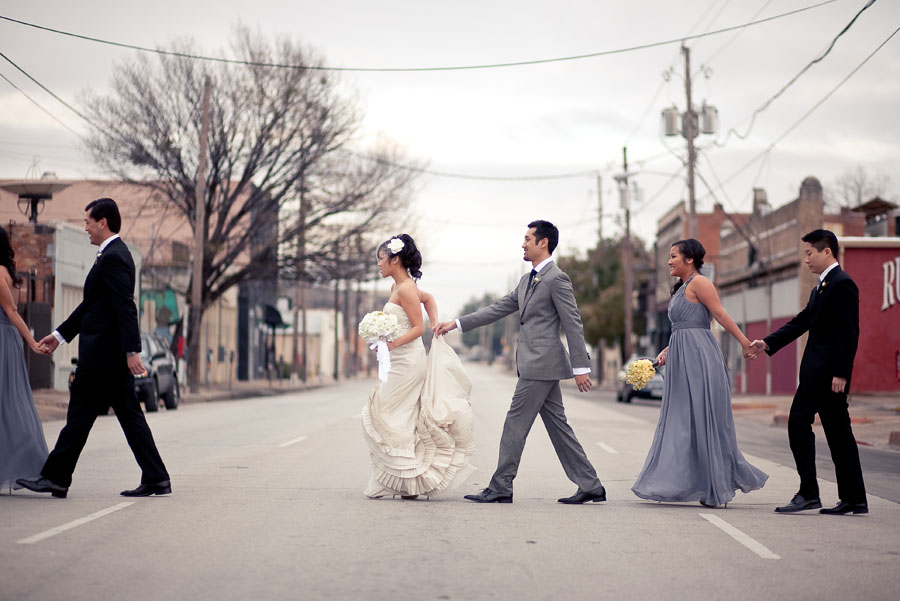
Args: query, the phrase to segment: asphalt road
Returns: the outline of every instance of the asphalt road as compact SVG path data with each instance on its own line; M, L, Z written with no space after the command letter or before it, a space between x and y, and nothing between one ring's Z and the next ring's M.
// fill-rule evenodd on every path
M470 366L479 447L473 462L480 468L455 492L431 500L367 499L361 494L368 478L368 459L357 416L373 382L353 382L282 397L190 405L148 417L173 479L172 496L128 500L117 493L138 484L139 473L113 416L99 419L81 459L67 500L18 491L0 497L0 600L307 599L401 600L718 599L895 599L900 597L900 504L873 494L866 516L777 515L772 508L790 498L796 486L796 474L782 451L784 432L740 429L744 455L771 476L764 489L738 497L725 509L707 509L695 504L659 504L638 499L630 491L654 432L656 406L620 405L598 393L564 393L569 418L608 490L608 503L562 506L556 499L573 493L540 422L529 437L511 505L480 505L461 500L461 495L485 487L495 464L500 429L515 381L510 375L490 368ZM834 502L837 490L823 470L822 498ZM49 421L45 426L51 444L62 423Z

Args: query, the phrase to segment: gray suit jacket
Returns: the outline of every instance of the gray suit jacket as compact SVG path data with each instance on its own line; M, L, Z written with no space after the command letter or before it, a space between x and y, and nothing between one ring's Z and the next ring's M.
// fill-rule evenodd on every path
M574 377L569 356L577 367L590 367L590 358L585 345L582 323L569 277L553 263L549 263L540 271L530 289L528 285L529 275L523 276L515 290L491 305L460 318L459 323L463 332L489 324L518 310L521 314L516 360L518 373L521 378L535 380L560 380ZM560 329L565 333L569 349L568 354L561 341Z

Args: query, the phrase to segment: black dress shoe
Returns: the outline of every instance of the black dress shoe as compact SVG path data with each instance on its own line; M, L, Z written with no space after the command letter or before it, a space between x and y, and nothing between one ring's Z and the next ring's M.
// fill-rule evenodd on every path
M17 479L16 484L31 491L40 493L49 492L53 497L62 498L66 498L67 494L68 488L56 484L50 480L45 478L39 478L34 480L22 479Z
M782 513L790 513L813 509L818 509L822 507L820 499L818 498L807 499L798 493L794 496L789 504L784 506L776 507L775 512Z
M867 502L859 503L847 503L842 501L832 508L826 508L820 509L820 514L837 515L841 515L849 513L858 514L864 514L868 513Z
M156 483L143 483L135 489L122 491L120 494L127 497L142 497L154 495L163 495L172 493L171 486L169 479Z
M606 501L606 493L605 488L601 485L599 488L592 491L586 492L578 491L572 497L558 499L558 503L571 504L582 504L589 501L594 502L602 502Z
M492 490L489 488L485 488L481 493L463 496L465 499L480 503L513 503L513 498L512 494L507 495L501 494Z

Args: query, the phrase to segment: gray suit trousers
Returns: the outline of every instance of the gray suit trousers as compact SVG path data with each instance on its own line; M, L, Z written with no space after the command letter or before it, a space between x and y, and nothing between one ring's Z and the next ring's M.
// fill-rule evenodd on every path
M566 419L559 382L555 380L531 380L519 378L504 425L500 444L498 466L489 485L490 490L503 494L511 494L527 436L538 414L540 414L558 457L569 479L578 486L579 491L588 492L599 488L601 484L594 469Z

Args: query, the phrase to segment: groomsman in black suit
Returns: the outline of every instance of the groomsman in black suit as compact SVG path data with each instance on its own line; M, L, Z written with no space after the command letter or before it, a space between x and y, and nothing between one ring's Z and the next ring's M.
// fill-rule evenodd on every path
M841 268L836 259L839 249L837 238L830 230L813 230L801 239L805 244L805 263L811 271L819 276L819 283L811 293L807 306L794 318L773 334L752 343L755 349L772 355L805 332L809 334L800 369L799 383L790 412L788 427L789 439L800 479L800 488L789 504L776 508L775 512L786 513L821 508L815 462L815 438L812 427L816 413L819 414L835 467L840 502L833 508L819 509L822 514L868 513L868 509L857 445L852 431L848 408L848 396L859 334L859 291L853 280Z
M57 497L66 498L77 461L101 406L111 405L142 472L141 484L135 489L123 491L122 496L143 496L167 494L171 492L169 477L135 395L134 376L146 372L139 355L141 344L136 307L133 298L135 287L135 266L128 248L118 235L122 223L117 204L110 197L93 200L85 208L85 228L93 245L99 246L96 261L85 279L83 301L55 331L39 342L47 353L54 351L61 342L69 342L79 334L79 362L72 385L66 423L41 472L41 477L35 480L19 479L18 485L36 492L48 492Z

